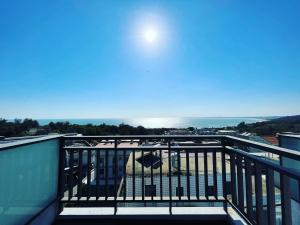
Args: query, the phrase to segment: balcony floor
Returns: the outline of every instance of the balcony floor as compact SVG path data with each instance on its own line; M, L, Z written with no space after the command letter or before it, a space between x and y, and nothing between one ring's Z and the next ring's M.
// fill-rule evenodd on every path
M216 207L173 207L171 216L169 212L169 208L165 207L130 208L127 208L118 208L117 214L114 216L114 208L65 208L64 210L57 219L54 225L69 225L98 224L113 225L117 224L144 225L164 225L168 224L177 225L183 225L187 223L190 225L210 225L208 224L217 225L225 225L229 224L227 215L222 208Z

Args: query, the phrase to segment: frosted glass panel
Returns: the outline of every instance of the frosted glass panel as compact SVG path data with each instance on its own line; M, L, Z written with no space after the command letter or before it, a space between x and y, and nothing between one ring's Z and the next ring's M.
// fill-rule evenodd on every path
M42 142L35 143L6 150L0 152L0 225L17 225L24 224L57 197L58 172L59 154L59 143L58 139L55 139Z

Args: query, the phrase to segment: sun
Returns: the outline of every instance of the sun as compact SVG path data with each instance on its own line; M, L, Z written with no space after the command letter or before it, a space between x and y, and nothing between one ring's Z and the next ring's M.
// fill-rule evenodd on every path
M145 29L143 33L144 39L147 43L152 44L158 41L158 33L157 29L156 29L152 27L149 27Z

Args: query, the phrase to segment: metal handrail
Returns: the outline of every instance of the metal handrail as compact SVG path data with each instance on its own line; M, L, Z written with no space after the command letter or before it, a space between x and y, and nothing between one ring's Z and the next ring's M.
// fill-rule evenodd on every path
M300 180L300 172L294 169L285 167L285 166L280 165L268 160L263 159L252 154L250 154L246 152L239 149L234 148L227 146L225 148L229 154L233 152L234 153L250 160L254 162L260 163L262 165L273 170L288 176L295 179Z
M245 146L250 147L256 148L264 151L276 154L280 156L286 157L297 160L300 160L300 152L298 151L293 150L285 148L267 144L257 142L248 140L241 138L230 136L225 136L223 137L224 139L222 140L227 140L227 141L235 143L239 143Z
M285 148L267 144L261 143L254 141L247 140L245 139L232 136L224 135L114 135L110 135L106 136L64 136L63 139L66 140L90 140L95 139L110 140L108 139L115 140L123 140L127 139L130 140L139 139L137 140L153 139L176 140L176 139L195 140L201 140L206 139L215 140L232 143L236 143L243 144L244 146L256 148L267 152L276 154L282 156L297 160L300 160L300 152L293 150Z

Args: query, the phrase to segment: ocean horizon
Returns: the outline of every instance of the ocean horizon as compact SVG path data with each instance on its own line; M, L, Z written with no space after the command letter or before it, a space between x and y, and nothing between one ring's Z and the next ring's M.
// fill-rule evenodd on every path
M244 122L248 124L251 123L266 121L268 119L265 117L143 117L139 118L108 118L86 119L71 119L73 118L65 119L36 119L40 125L46 125L52 122L64 122L68 121L72 124L84 125L88 124L97 125L103 124L110 125L114 125L127 124L133 126L142 126L146 128L185 128L189 127L204 128L217 128L229 126L235 126L242 122Z

